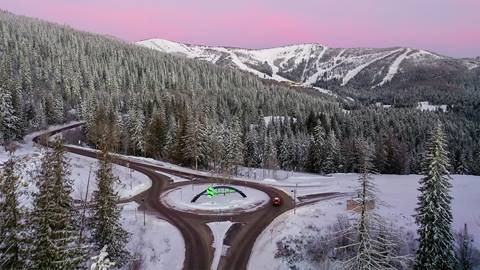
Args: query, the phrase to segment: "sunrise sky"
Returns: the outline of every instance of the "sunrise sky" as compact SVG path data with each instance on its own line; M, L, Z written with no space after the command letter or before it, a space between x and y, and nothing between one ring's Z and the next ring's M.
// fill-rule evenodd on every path
M174 41L198 44L258 48L270 47L295 43L315 42L332 47L373 47L406 46L431 50L441 54L458 57L480 56L480 0L474 0L227 0L34 0L0 0L0 8L15 13L70 25L78 29L115 36L128 41L136 41L152 38L162 38Z

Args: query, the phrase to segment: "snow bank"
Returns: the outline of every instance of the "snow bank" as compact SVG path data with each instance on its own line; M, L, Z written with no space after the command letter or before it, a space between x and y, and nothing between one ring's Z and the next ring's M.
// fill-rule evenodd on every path
M178 270L182 269L185 257L185 244L182 236L179 230L174 226L167 222L149 214L145 215L145 225L144 227L143 212L136 209L139 206L135 203L129 203L123 206L122 215L122 221L123 227L131 234L127 249L134 255L141 255L142 261L141 270L154 270L161 269Z

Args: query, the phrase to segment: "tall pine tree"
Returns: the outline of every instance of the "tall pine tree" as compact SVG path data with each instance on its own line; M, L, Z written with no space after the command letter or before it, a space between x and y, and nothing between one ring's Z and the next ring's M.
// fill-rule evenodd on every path
M418 232L419 240L419 246L416 255L415 268L421 270L427 270L434 269L447 270L454 269L455 261L453 239L451 228L452 219L450 190L451 186L448 168L449 167L448 154L446 150L445 136L441 125L439 122L433 131L426 151L424 163L424 176L420 181L420 193L416 216L416 222L419 226Z
M46 154L42 160L42 164L38 176L38 180L37 184L38 190L34 200L34 207L31 220L33 229L32 250L32 260L31 269L74 269L80 266L85 260L85 248L80 246L78 229L75 225L74 219L78 216L74 208L73 201L71 196L72 188L72 182L69 178L70 171L68 161L64 155L64 150L62 142L58 141L54 143L54 149Z
M12 158L4 164L4 169L0 176L0 252L0 269L22 269L25 265L24 257L25 253L25 241L24 227L22 223L22 212L19 206L18 195L18 187L20 178L16 175L15 170L16 164L15 160Z
M90 221L92 228L92 241L98 253L105 246L107 246L107 251L111 259L118 266L125 265L131 257L125 247L128 241L128 233L122 227L120 222L121 214L121 209L117 205L119 198L118 194L114 190L114 184L120 180L113 175L111 159L108 149L105 137L102 145L102 150L96 175L97 185L97 189L93 194L93 204L92 213Z

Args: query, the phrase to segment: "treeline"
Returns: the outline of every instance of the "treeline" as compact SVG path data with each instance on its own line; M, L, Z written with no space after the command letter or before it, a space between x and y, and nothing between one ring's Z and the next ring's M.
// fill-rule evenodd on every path
M380 172L402 174L420 172L419 165L424 148L426 133L434 119L440 119L445 126L454 173L480 174L479 122L473 100L464 111L460 102L446 113L420 112L411 107L386 109L369 106L367 100L345 101L276 83L263 81L252 74L173 56L99 36L77 31L70 28L14 15L0 11L0 143L21 138L25 132L78 118L86 120L88 139L94 146L98 141L102 125L109 125L116 150L120 152L169 160L179 164L207 169L230 170L237 165L325 173L358 171L358 137L365 137L376 153L374 163ZM265 117L274 117L266 124Z
M449 158L452 162L451 171L458 174L480 174L479 159L480 148L475 133L479 125L451 114L421 112L407 109L386 110L382 109L366 109L349 113L337 112L331 114L311 112L306 118L282 117L264 117L261 111L253 122L241 118L235 117L227 121L209 117L209 112L196 109L194 104L187 105L184 100L168 102L160 102L149 112L142 109L130 110L123 114L102 105L89 116L85 115L88 142L94 145L106 128L113 138L114 148L121 153L145 156L170 161L177 164L210 170L233 170L238 165L257 168L280 169L321 173L358 172L359 160L359 138L367 138L368 146L373 153L372 162L377 172L387 174L399 174L420 173L427 132L433 122L441 119L447 131L450 151Z

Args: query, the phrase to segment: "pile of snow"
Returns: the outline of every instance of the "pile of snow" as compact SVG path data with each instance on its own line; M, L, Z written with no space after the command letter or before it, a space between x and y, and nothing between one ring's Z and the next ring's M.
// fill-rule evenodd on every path
M184 240L180 232L176 227L165 221L147 213L145 216L145 227L144 224L144 217L143 212L137 209L138 205L135 203L129 203L123 206L122 215L122 222L123 226L131 235L127 248L132 255L141 256L142 263L141 270L148 270L165 269L178 270L182 269L185 257L185 245Z
M214 187L219 185L201 184L194 184L181 186L163 193L161 197L162 202L172 208L182 211L199 213L199 211L210 214L227 215L231 214L235 211L240 211L247 212L256 210L266 204L269 200L268 195L261 191L251 188L242 186L228 185L241 191L248 196L244 199L239 193L235 192L234 193L218 194L210 198L206 193L200 197L194 202L190 202L195 196L208 188L212 186Z
M249 264L247 269L289 269L279 258L274 258L276 250L276 242L280 241L283 237L305 235L310 233L319 234L308 229L313 226L324 229L335 222L337 215L342 214L351 214L346 208L346 202L350 196L323 201L296 209L296 214L290 211L278 217L262 233L256 241ZM378 187L378 198L377 207L378 213L404 231L409 231L415 234L417 229L414 218L418 194L418 182L422 175L375 175L374 179ZM475 239L474 245L480 248L480 210L478 206L478 190L480 190L480 176L453 175L453 186L451 194L453 198L452 204L453 220L452 231L460 231L466 223ZM334 190L338 188L333 185L340 185L344 192L353 192L357 186L357 174L334 174L330 180L312 179L313 184L325 182L324 190ZM305 266L300 269L309 268ZM321 191L321 187L316 187Z
M421 111L439 111L446 112L447 110L447 105L431 105L428 101L424 101L422 102L418 102L418 104L416 108Z
M212 231L213 239L212 247L214 248L214 257L212 261L211 270L217 270L220 260L221 256L225 256L228 250L229 246L223 245L224 239L229 229L234 223L227 221L222 222L215 222L207 223L207 225L210 229Z

